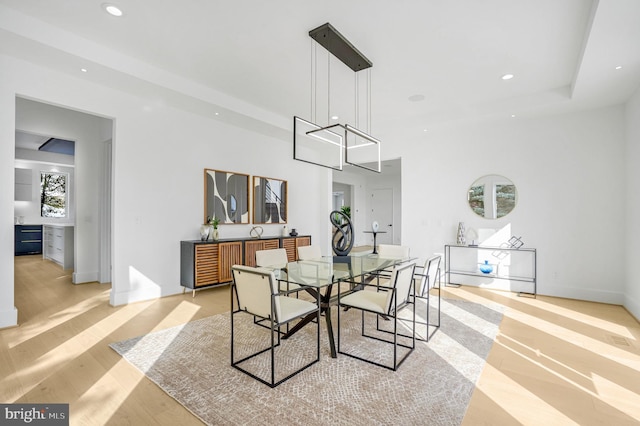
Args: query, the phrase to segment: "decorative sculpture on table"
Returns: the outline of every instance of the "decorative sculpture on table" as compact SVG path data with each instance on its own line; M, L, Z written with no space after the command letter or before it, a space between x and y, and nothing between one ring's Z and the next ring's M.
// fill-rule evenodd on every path
M349 217L343 212L335 210L330 213L330 220L334 227L334 230L332 240L332 251L338 256L347 256L353 247L354 241L354 237L353 226Z
M201 241L207 241L209 237L210 231L210 226L207 224L202 224L200 228Z
M251 238L260 239L263 233L263 228L260 226L255 226L251 228L250 234Z
M457 240L456 238L457 245L466 245L465 231L465 227L464 222L459 222L458 226L457 235Z
M512 248L518 249L522 247L524 243L523 242L521 239L523 237L517 237L513 236L508 240L507 244Z

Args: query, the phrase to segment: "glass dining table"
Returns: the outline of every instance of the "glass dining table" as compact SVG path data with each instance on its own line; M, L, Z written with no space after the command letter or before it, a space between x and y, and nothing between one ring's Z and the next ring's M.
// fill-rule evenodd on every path
M382 270L391 268L397 264L405 262L412 259L393 259L383 258L376 254L365 253L345 256L329 256L316 259L302 260L287 263L286 274L282 274L278 280L282 283L297 284L303 286L314 298L320 295L321 312L325 318L332 358L336 358L336 351L331 318L331 305L336 303L337 297L333 292L333 286L345 284L349 286L348 291L356 291L360 289L357 285L372 281ZM304 318L289 330L283 337L285 339L291 336L315 318L315 313Z

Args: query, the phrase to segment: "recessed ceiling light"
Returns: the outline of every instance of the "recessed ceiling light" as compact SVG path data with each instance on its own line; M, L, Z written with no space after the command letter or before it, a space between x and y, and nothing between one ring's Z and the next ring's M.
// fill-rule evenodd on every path
M102 4L102 6L105 11L111 15L117 17L121 17L123 14L122 10L118 7L112 4L106 3Z
M511 117L514 118L517 116L514 114L512 114Z
M220 114L217 112L215 112L215 116L218 116Z
M340 118L336 115L332 116L331 115L331 119L333 120L337 120Z
M509 80L515 77L514 76L513 74L506 74L501 77L504 80Z
M427 132L429 130L425 128L424 130L423 128L423 132Z
M616 66L615 69L618 70L622 69L622 66L620 65L618 66Z
M87 69L85 68L81 68L81 72L86 73L87 71Z

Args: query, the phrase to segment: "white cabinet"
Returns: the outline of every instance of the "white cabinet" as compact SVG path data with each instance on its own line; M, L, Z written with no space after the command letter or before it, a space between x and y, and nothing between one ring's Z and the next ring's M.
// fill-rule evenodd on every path
M32 201L32 169L27 169L15 168L15 201Z
M73 269L74 265L74 244L73 239L74 227L69 225L43 225L43 257L53 261L61 265L63 269Z

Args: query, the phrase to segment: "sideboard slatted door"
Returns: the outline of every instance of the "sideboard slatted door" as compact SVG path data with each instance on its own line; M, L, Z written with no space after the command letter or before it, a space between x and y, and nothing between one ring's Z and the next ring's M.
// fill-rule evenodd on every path
M245 265L254 267L256 266L255 257L255 252L260 250L275 249L279 248L279 239L268 239L266 240L257 240L245 241Z
M289 263L290 262L292 262L296 260L296 249L295 238L283 238L282 243L283 248L286 250Z
M227 282L233 280L231 269L232 266L242 264L242 242L238 241L236 242L226 242L217 244L219 247L218 257L219 275L219 282Z
M282 247L286 249L289 262L298 261L297 248L301 246L307 246L311 244L311 237L307 236L303 237L286 237L282 239Z
M208 244L204 245L197 245L195 248L195 287L202 287L200 286L215 284L219 282L219 266L218 262L219 252L218 244Z

